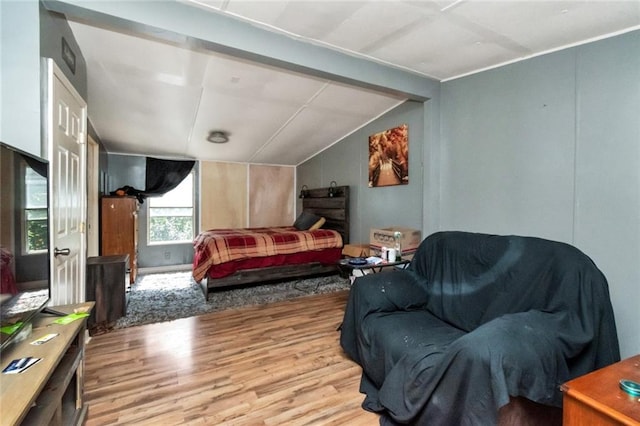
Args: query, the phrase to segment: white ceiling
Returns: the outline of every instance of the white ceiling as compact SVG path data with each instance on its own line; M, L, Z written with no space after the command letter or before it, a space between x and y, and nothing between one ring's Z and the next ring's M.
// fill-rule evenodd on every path
M297 165L358 129L404 101L403 97L347 85L212 52L193 51L147 37L71 22L71 27L87 64L89 117L108 152L146 155L167 158L194 158L206 160L288 165ZM283 1L254 1L238 0L196 1L186 0L181 2L206 12L243 20L264 29L438 80L446 80L580 43L640 28L640 1L556 0L516 1L440 0L426 1L319 1L305 0ZM228 144L212 144L205 140L211 130L225 130L231 134Z

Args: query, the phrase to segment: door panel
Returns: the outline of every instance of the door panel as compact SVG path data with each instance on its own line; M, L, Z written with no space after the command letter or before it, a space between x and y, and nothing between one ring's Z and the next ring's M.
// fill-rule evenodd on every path
M52 304L56 305L83 302L85 298L84 285L86 257L86 237L84 227L86 212L86 104L53 62L49 60L48 66L49 72L48 108L50 112L48 132L50 166L52 173L52 213L53 218L52 243L54 250L52 270Z

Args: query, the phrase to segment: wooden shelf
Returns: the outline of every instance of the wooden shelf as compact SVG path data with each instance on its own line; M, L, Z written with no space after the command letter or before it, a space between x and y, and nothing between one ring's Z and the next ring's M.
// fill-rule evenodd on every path
M74 379L79 366L82 361L82 354L78 347L71 346L61 360L47 384L36 400L35 404L29 411L23 423L27 424L40 425L48 424L60 408L64 393L67 391L70 383ZM72 416L61 416L64 418L70 419L75 413L75 403L73 409L66 412L73 411ZM76 421L70 421L69 424L76 424Z
M37 425L51 424L82 425L87 409L83 399L84 345L86 319L78 320L66 325L52 323L57 317L43 314L34 322L32 334L26 339L10 347L0 355L0 364L3 369L11 360L29 356L43 359L22 373L12 375L0 374L0 403L2 410L0 425L32 424ZM49 333L59 333L57 337L42 345L30 345L32 341ZM69 313L79 307L93 308L93 303L89 302L84 304L55 307L56 310Z

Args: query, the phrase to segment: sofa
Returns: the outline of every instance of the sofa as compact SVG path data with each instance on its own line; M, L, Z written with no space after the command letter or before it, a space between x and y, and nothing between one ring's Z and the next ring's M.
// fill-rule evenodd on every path
M620 357L615 323L606 278L589 257L571 245L532 237L504 236L453 231L435 233L422 241L408 269L358 277L351 288L341 328L340 343L345 353L362 367L360 391L366 394L362 408L381 414L380 424L443 425L544 424L561 423L562 394L559 386L568 380L618 361Z

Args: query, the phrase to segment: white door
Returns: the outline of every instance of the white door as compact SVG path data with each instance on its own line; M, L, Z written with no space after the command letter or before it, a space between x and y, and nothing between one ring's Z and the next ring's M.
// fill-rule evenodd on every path
M86 237L85 232L86 210L86 128L87 106L64 75L51 59L47 59L47 139L51 178L51 212L52 280L52 305L58 305L83 302L85 297Z

